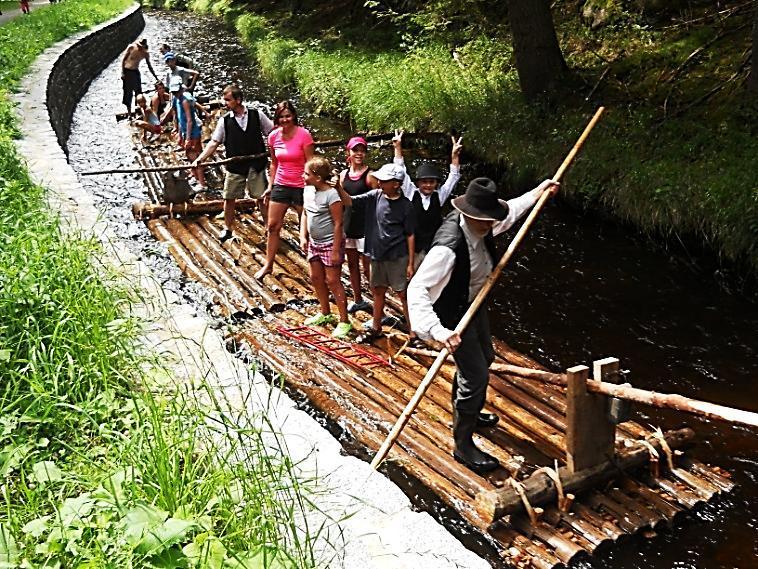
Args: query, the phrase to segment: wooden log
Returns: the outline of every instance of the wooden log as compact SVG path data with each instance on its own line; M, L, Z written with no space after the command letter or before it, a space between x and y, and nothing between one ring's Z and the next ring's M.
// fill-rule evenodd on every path
M557 507L551 507L545 509L545 519L550 523L557 526L562 525L568 528L575 533L582 536L590 545L590 549L584 547L593 553L596 548L605 544L612 543L612 538L604 532L580 516L569 512L561 512Z
M184 217L204 215L215 215L223 211L224 200L211 200L200 202L190 202L183 204L168 205L138 202L132 203L132 212L135 219L139 220L156 218L166 216L180 216ZM255 209L256 205L256 200L245 198L236 201L236 209L239 211L247 211Z
M524 562L529 563L528 567L538 569L565 569L566 565L557 557L544 545L538 541L529 539L511 528L501 532L496 536L500 542L510 545L504 552L503 556L510 566L522 567Z
M700 497L687 487L680 485L673 481L662 478L658 478L650 476L645 479L650 486L658 488L662 490L673 498L678 503L683 505L688 509L692 509L704 501Z
M539 522L533 525L528 518L523 516L514 516L511 520L511 525L517 529L523 532L528 536L534 536L552 547L555 555L564 563L569 564L581 557L587 555L587 552L581 547L565 537L559 532L546 524Z
M561 468L559 472L565 492L575 494L589 488L596 487L616 477L623 472L634 470L644 465L648 458L648 449L644 446L640 445L634 448L617 453L613 460L582 471L572 472L566 467ZM523 507L520 496L513 489L504 489L488 492L477 496L477 509L486 520L494 521L506 515L520 512ZM534 505L541 505L556 499L557 493L553 482L545 473L536 473L524 482L529 501ZM686 428L666 433L665 439L671 448L681 448L694 438L694 432ZM653 439L649 443L660 449L660 442Z
M419 407L422 416L430 417L444 427L442 428L426 425L421 425L422 432L426 432L435 443L448 454L452 454L453 448L452 436L448 430L452 427L451 393L444 384L433 386L429 393L429 398L422 403ZM398 405L410 398L420 377L400 368L379 371L376 375L384 384L391 388ZM498 459L502 467L512 474L519 471L521 465L506 449L499 445L493 443L487 438L482 437L478 442L481 448ZM397 407L397 413L401 412L402 408ZM442 436L432 436L432 432Z
M254 349L257 356L267 363L271 368L285 377L285 381L306 395L314 406L348 431L351 435L368 449L378 448L382 442L381 433L372 425L367 425L365 421L365 411L355 406L355 402L335 399L322 382L304 378L299 370L295 369L279 354L264 348L265 342L262 335L245 333L238 336ZM438 474L413 457L403 447L397 447L394 453L393 460L402 465L405 470L418 479L453 506L470 503L470 498L461 490L450 484L449 480Z
M348 395L352 401L359 401L381 421L376 428L380 430L385 429L385 424L392 424L395 416L403 410L397 399L397 394L390 389L378 379L381 374L384 381L388 380L381 370L376 370L373 377L365 377L351 369L344 367L338 362L334 362L334 368L342 368L339 375L326 372L321 376L323 380L329 382L333 391ZM468 469L447 457L440 449L439 442L429 437L430 426L415 418L412 427L408 432L408 439L402 443L408 450L465 491L471 498L487 487L485 480L474 474ZM315 370L320 366L312 366Z
M690 457L685 456L680 459L681 464L692 471L692 472L704 477L720 488L722 492L730 492L735 488L735 483L731 480L713 470L714 469Z
M521 406L559 432L565 432L566 428L566 417L540 400L499 376L496 376L498 381L491 379L489 385L492 390L508 398Z
M270 292L268 288L237 264L234 257L228 252L222 248L215 236L209 235L199 224L191 222L184 222L185 228L212 254L214 259L223 265L231 276L235 279L251 293L259 297L266 311L273 312L281 312L285 307L285 300L281 299Z
M540 445L540 441L533 436L509 421L502 421L494 428L489 430L479 442L489 452L489 440L502 449L506 450L512 457L524 453L523 449L516 448L513 441L520 441L522 447L537 449ZM443 369L440 373L439 389L437 390L432 386L431 396L442 408L452 410L451 395L452 386L451 381L451 376ZM426 368L408 356L403 353L396 362L420 375L426 372ZM515 459L500 463L513 477L521 470L523 463ZM494 407L488 406L484 408L488 412L498 412ZM448 422L452 426L452 414L447 411L446 418L450 418Z
M591 493L583 499L583 502L597 511L601 510L612 516L619 527L629 534L634 534L642 528L647 527L645 520L632 511L626 509L623 505L619 504L610 498L595 491Z
M293 293L301 300L309 300L315 298L309 278L309 268L306 262L303 266L291 262L287 256L281 255L282 249L281 246L279 252L276 256L273 270L271 274L264 276L263 281L268 286L282 286ZM243 238L247 246L246 251L255 261L261 267L265 262L265 239L259 239L256 232L250 230L255 224L244 225L238 222L236 229L237 234ZM221 220L214 220L210 222L218 228L222 227ZM260 247L255 244L260 244Z
M655 491L633 479L625 477L620 480L620 486L626 491L636 494L659 512L660 512L669 525L673 521L675 517L684 511L683 509L669 501Z
M487 410L498 414L506 419L498 423L493 432L503 431L509 436L543 455L538 461L542 462L546 458L552 459L557 458L563 460L565 455L565 438L557 431L505 397L496 394L488 399ZM450 386L448 390L452 391L452 382L456 372L454 367L445 364L437 374Z
M669 469L669 475L679 480L693 490L695 494L699 496L705 501L711 500L716 495L721 493L720 488L706 479L680 468Z
M189 251L199 265L203 266L213 278L217 281L222 293L228 296L229 300L238 307L239 311L253 315L262 313L262 308L237 282L232 279L224 268L216 261L212 257L199 240L190 233L179 220L170 219L165 222L168 229Z
M630 535L615 523L605 519L599 514L587 506L579 502L575 502L573 508L573 513L602 532L615 542Z
M593 380L587 380L587 391L627 400L659 408L672 409L697 415L712 419L750 426L758 426L758 413L728 407L689 398L675 394L666 394L632 387L628 384L617 385ZM566 386L568 381L564 375L505 364L492 364L491 369L555 385Z
M666 517L653 508L648 506L645 502L631 496L625 493L618 488L613 488L607 491L608 497L620 504L637 515L644 520L645 524L654 529L658 527L661 523L667 523Z
M212 290L215 288L214 283L206 274L195 262L183 245L171 234L162 221L158 220L149 220L146 225L153 235L161 242L165 243L168 247L168 251L175 260L180 270L194 280L206 287Z

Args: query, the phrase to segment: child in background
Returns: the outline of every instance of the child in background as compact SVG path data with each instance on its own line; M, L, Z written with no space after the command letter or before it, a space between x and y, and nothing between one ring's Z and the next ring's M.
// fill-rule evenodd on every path
M350 314L360 311L371 312L371 304L363 299L361 289L361 267L369 283L370 281L370 258L364 254L365 248L365 208L363 202L356 202L347 216L346 229L346 251L350 280L354 301L348 308ZM378 182L371 174L371 170L365 163L367 148L367 143L364 138L357 136L350 139L346 146L348 168L340 173L339 182L341 188L351 196L361 195L373 189L378 189Z
M414 270L418 268L430 248L435 234L443 222L442 207L448 199L460 178L460 153L462 149L462 137L458 138L452 137L452 146L450 170L445 183L440 186L442 176L439 170L434 164L427 162L422 163L417 169L415 184L411 181L410 177L406 172L402 184L403 195L412 202L415 225L415 260ZM405 169L405 165L402 153L402 137L403 131L396 131L396 135L393 139L394 153L393 163Z
M381 336L386 293L389 287L397 292L402 302L406 322L409 322L406 292L407 285L414 272L414 255L415 249L412 204L401 192L401 182L405 175L404 169L394 164L386 164L372 174L378 181L381 189L373 190L357 196L350 196L344 190L340 190L343 201L346 205L365 201L365 248L371 259L371 273L370 282L373 299L373 319L364 326L368 331L360 341L371 342Z
M345 241L343 219L343 204L339 193L329 183L331 176L331 166L328 160L322 157L313 157L305 163L303 175L305 186L303 192L303 212L300 225L300 247L307 252L311 276L320 307L320 313L306 319L304 324L322 326L335 323L335 318L331 311L329 301L329 290L333 294L339 313L339 322L335 328L332 336L339 339L345 339L353 329L348 317L346 294L340 278L344 254Z
M136 96L136 103L142 114L142 120L138 120L134 123L136 127L143 129L142 141L146 141L149 132L155 135L160 135L161 131L161 125L159 117L156 114L147 104L146 98L142 93Z

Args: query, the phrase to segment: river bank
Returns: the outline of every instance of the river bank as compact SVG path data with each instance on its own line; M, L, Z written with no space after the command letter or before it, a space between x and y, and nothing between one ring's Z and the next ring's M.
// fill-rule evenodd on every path
M464 133L466 159L500 165L497 180L511 196L554 170L597 104L606 104L609 110L564 184L564 197L579 207L594 210L676 249L697 248L737 275L755 275L758 268L758 190L753 173L758 165L754 104L726 81L749 42L749 12L738 13L717 25L690 28L673 26L674 16L655 22L630 14L613 26L594 31L584 26L574 12L574 2L557 2L553 12L568 62L578 78L576 90L554 106L526 105L520 92L506 24L495 16L487 33L472 23L463 31L443 33L444 23L417 24L412 15L396 20L408 23L405 30L390 18L372 19L371 11L340 4L329 8L306 1L285 4L194 0L169 4L215 14L232 24L270 82L294 86L318 111L346 119L356 131L388 131L398 127L414 131L434 130ZM722 83L726 86L701 105L689 105ZM718 53L688 58L704 42ZM688 17L709 19L713 16L701 7ZM681 71L687 66L697 67L692 77Z

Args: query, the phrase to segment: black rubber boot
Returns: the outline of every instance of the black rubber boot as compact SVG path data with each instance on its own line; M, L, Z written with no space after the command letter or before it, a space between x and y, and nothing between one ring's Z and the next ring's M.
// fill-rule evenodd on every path
M476 473L481 474L492 471L499 466L499 462L495 458L479 449L474 443L472 437L477 425L478 414L462 414L455 411L454 416L453 434L455 445L455 449L453 453L454 459Z
M498 423L499 419L498 415L488 413L480 412L477 418L477 428L493 427Z

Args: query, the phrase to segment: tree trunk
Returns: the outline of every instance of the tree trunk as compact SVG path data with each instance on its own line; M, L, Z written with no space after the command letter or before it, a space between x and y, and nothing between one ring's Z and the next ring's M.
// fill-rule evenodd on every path
M509 19L513 36L513 44L520 84L523 94L528 100L532 100L542 94L548 93L566 76L568 69L562 54L555 31L548 0L507 0Z
M752 42L751 67L747 82L747 89L754 94L758 94L758 3L754 8L754 18L752 32Z

